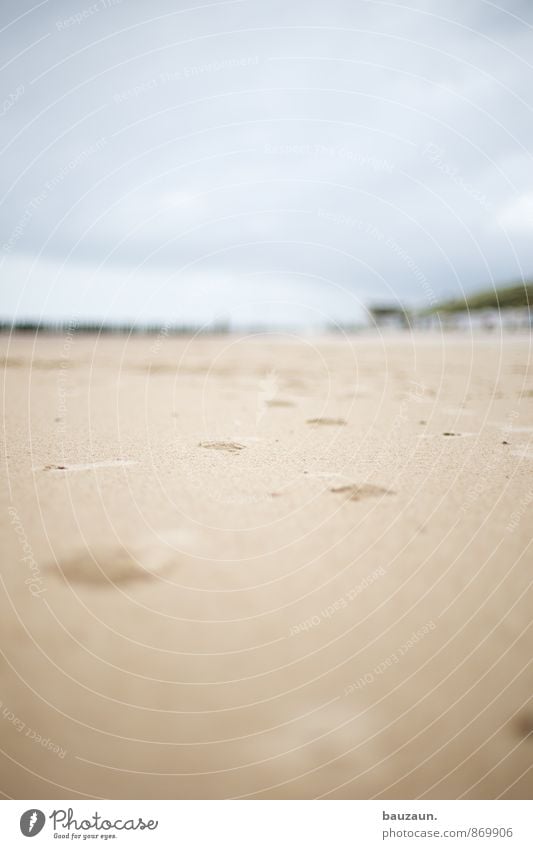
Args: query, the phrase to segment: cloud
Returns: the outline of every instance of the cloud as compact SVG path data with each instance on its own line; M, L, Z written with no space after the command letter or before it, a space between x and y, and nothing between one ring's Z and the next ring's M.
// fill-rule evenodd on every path
M296 301L333 319L356 317L365 298L394 299L420 304L495 281L513 280L533 272L533 246L530 238L532 70L528 62L531 27L530 4L515 2L501 10L485 2L392 4L384 2L217 2L177 9L169 0L157 0L148 7L123 0L26 5L10 1L2 3L0 34L6 57L0 76L2 83L2 275L4 315L13 315L22 286L25 315L68 308L94 318L108 313L118 319L134 307L164 313L170 303L181 304L182 320L207 320L217 303L230 318L242 316L242 280L252 292L284 293L293 302L289 312L297 317ZM253 297L244 313L259 322L267 314ZM198 280L208 281L204 305L198 294ZM130 280L128 301L120 293L123 279Z
M501 221L503 225L507 230L516 231L523 231L527 233L531 236L533 232L533 192L519 197L502 210Z

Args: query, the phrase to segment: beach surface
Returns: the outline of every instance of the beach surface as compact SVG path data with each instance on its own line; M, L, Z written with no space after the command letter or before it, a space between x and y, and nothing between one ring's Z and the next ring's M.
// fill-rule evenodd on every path
M5 335L0 338L4 366L0 698L0 791L7 797L31 799L98 798L529 798L533 790L532 630L533 384L530 337L462 334L326 336L269 334L176 337L162 332L159 336Z

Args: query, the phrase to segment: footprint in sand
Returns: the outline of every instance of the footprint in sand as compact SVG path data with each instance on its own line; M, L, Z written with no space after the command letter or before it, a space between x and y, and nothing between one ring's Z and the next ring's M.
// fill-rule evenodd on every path
M63 562L50 564L47 568L48 573L61 573L69 583L103 587L112 584L126 584L148 580L159 575L163 575L176 564L179 555L173 547L163 542L142 542L134 545L130 548L119 546L115 548L99 548L81 551Z
M117 467L134 465L138 461L118 459L112 460L89 463L64 465L52 464L45 465L42 469L43 471L61 471L72 472L90 470L97 468ZM34 468L34 471L42 470L40 468Z
M233 453L236 453L244 449L246 446L236 442L212 441L205 441L199 443L199 447L200 447Z
M524 712L518 715L515 720L514 725L516 731L519 736L525 738L529 738L532 743L533 741L533 713Z
M334 418L321 417L317 418L309 419L308 418L307 423L311 425L339 426L343 426L347 424L345 420L341 418Z
M281 408L286 407L293 407L294 403L290 401L281 399L273 399L265 402L268 407L277 407Z
M466 438L480 435L475 432L444 432L441 434L430 433L418 434L418 439L438 439L441 435L447 437ZM424 421L421 421L420 424L428 424Z
M330 488L330 492L337 494L342 494L346 496L347 500L358 501L371 497L378 497L384 495L391 495L396 494L392 491L372 484L363 484L361 485L353 484Z

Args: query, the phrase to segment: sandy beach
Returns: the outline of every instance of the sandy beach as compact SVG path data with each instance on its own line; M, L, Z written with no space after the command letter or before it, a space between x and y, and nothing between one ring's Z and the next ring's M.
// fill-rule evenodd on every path
M73 798L528 798L533 790L532 634L533 390L530 337L462 334L326 336L270 334L182 337L160 336L20 335L0 338L4 367L1 612L1 790L5 797L36 799Z

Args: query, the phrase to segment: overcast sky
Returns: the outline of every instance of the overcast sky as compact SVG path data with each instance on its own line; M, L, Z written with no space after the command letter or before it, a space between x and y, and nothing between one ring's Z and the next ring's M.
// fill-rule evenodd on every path
M222 2L144 0L2 0L0 6L1 316L199 322L225 317L233 322L304 323L359 320L365 302L394 300L426 306L441 298L533 275L533 5L529 0L498 3L427 0L384 2L357 0L241 0Z

